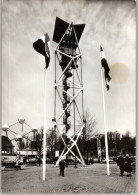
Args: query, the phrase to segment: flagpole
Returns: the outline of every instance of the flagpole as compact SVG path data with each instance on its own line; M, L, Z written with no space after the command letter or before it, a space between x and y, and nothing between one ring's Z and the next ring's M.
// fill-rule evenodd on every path
M101 66L101 75L102 89L103 104L104 121L104 125L105 137L105 142L106 156L107 171L107 175L109 176L110 175L109 162L108 147L107 131L106 121L106 117L105 104L105 96L104 92L103 77L103 69ZM99 44L100 46L100 43Z
M45 67L45 77L44 92L44 123L43 138L43 181L45 181L46 177L46 102L47 104L46 97L46 73L47 71Z
M43 138L43 170L42 177L45 182L46 176L46 119L47 115L46 111L47 107L46 94L46 84L47 86L46 77L46 69L48 68L50 60L50 39L47 33L47 32L46 30L46 34L41 37L35 42L33 43L33 47L38 53L42 54L45 58L45 62L46 64L44 78L45 76L44 81L45 79L44 84L44 121Z

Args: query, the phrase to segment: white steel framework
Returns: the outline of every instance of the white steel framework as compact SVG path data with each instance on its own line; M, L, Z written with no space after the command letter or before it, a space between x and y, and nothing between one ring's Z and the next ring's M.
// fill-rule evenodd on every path
M64 34L55 50L55 94L54 115L54 119L52 119L55 128L59 133L64 144L64 147L57 161L55 167L59 164L60 160L68 156L69 152L84 166L86 166L78 146L77 142L83 130L85 125L84 120L83 95L82 67L82 57L79 46L75 30L73 23L71 23ZM78 155L76 155L72 149L75 147ZM61 69L59 68L61 65Z

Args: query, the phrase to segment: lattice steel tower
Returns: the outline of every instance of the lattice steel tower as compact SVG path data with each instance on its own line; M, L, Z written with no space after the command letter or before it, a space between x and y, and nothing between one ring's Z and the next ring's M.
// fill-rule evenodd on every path
M54 119L52 119L54 123L55 130L59 131L61 138L64 144L64 148L57 161L55 166L57 166L60 160L66 157L67 158L69 152L82 164L85 166L84 160L78 147L77 142L80 136L85 125L84 122L83 94L82 68L82 57L79 46L79 41L85 26L84 24L74 25L73 23L69 24L66 22L56 17L55 27L54 32L53 39L58 45L55 50L55 96L54 115Z

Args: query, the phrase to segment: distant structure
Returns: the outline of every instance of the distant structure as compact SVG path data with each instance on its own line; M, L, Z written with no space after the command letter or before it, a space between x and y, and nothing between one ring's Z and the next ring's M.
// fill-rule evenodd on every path
M103 134L96 134L95 137L97 140L97 154L99 162L101 162L102 156L101 143L101 136L103 136Z
M9 126L8 125L4 125L2 126L2 130L5 132L6 136L2 136L2 151L3 151L7 153L11 153L15 152L20 154L23 155L37 155L37 151L34 149L30 149L29 146L28 141L29 141L33 144L36 140L37 127L32 127L26 123L24 118L22 117L20 117L17 122ZM18 133L10 129L14 126L18 124L22 125L21 126L21 132ZM24 125L28 126L30 129L30 131L26 132L24 130ZM9 139L8 134L8 133L8 132L12 134L15 137L12 139ZM28 134L31 134L29 133L33 133L33 138L32 140L28 138ZM17 145L13 146L12 141L15 140ZM26 145L25 147L24 140L25 138L26 140ZM14 148L14 151L13 149Z
M58 159L55 166L59 164L60 160L66 158L66 162L68 161L68 157L69 151L73 155L75 159L79 161L81 164L85 166L85 163L83 159L79 149L77 145L77 142L80 136L85 125L84 122L83 94L82 65L82 57L79 46L79 41L85 26L85 24L74 25L73 23L70 24L64 21L57 17L55 23L55 27L53 37L54 42L59 43L55 50L55 98L54 113L54 117L53 121L55 130L58 130L62 139L64 146L63 150ZM74 153L74 147L77 152Z

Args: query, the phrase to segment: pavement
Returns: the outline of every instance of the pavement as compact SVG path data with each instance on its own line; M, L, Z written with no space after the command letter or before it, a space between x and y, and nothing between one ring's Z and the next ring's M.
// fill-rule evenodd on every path
M59 168L54 168L51 164L46 165L46 180L42 182L42 166L30 166L22 165L22 170L13 170L9 171L4 169L2 172L2 193L134 193L136 186L136 181L135 172L132 173L132 176L127 176L126 172L123 177L119 175L119 167L115 164L110 164L110 176L107 176L106 171L106 164L100 164L96 163L98 164L89 165L85 167L79 164L75 169L73 165L69 165L69 167L65 168L65 176L63 177L59 175Z

